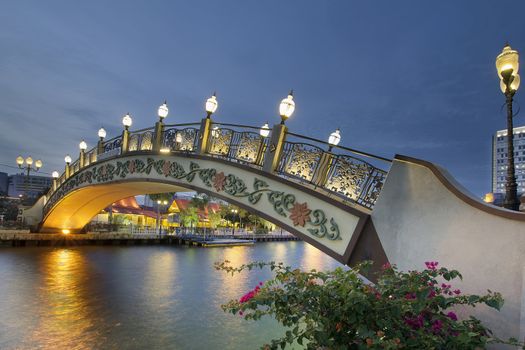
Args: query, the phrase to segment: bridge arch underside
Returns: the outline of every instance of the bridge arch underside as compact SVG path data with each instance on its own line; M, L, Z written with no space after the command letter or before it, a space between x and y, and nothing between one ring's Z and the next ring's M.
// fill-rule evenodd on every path
M378 265L387 261L372 223L369 211L350 206L320 193L311 188L239 163L231 163L215 158L203 156L154 155L132 154L98 162L76 173L64 183L49 197L39 229L40 232L59 232L63 229L68 229L72 232L79 232L98 213L112 203L127 197L144 194L193 190L211 195L234 204L260 216L306 241L344 264L350 264L365 259L373 260Z

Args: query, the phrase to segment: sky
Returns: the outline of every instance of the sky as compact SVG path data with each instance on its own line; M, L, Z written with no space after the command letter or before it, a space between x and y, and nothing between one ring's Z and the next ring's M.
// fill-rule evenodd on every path
M213 119L219 122L258 125L279 123L278 104L292 87L295 93L296 111L287 123L291 132L324 139L337 127L341 127L341 145L391 158L398 153L437 163L445 168L464 186L478 196L491 191L491 137L495 131L506 128L506 115L501 108L504 101L494 63L506 40L516 49L525 51L525 27L519 15L525 13L525 1L358 1L344 0L316 1L256 0L190 1L92 1L3 1L0 6L0 171L14 173L18 154L44 160L43 172L63 171L65 153L78 156L78 143L84 138L90 148L97 142L97 130L103 125L110 138L121 133L121 118L127 111L133 115L133 128L150 127L157 120L156 108L166 99L171 110L166 123L195 122L204 117L203 102L216 90L220 106ZM516 104L525 105L522 90L515 95ZM515 117L515 125L525 125L524 114Z

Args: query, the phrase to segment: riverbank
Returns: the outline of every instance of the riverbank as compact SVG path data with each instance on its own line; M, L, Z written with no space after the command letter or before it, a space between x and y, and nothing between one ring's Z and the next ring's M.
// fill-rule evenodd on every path
M205 247L220 246L247 245L255 242L294 241L299 239L290 235L260 235L208 236L204 237L196 235L168 235L146 234L136 234L112 232L77 234L36 234L23 231L0 231L0 247L36 247L96 245L148 245L157 244L174 245L201 246Z

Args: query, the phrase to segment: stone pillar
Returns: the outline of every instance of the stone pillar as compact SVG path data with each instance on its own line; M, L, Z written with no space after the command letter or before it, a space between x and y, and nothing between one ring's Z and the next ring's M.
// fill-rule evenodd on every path
M161 150L162 144L164 127L164 123L162 121L158 121L155 125L153 144L152 150L157 152Z
M123 132L122 135L121 150L121 154L123 154L127 153L128 149L129 137L129 131L127 127Z
M58 180L57 178L53 178L53 184L52 182L53 186L53 191L56 191L58 186Z
M196 152L198 154L206 154L208 145L209 136L211 129L212 122L211 118L204 118L206 119L202 119L200 129L199 135L198 146Z
M283 124L277 124L273 126L270 137L270 141L265 154L263 166L263 170L270 173L274 172L279 164L286 136L287 127Z
M320 159L319 164L313 176L312 181L316 186L324 186L327 180L329 172L331 168L333 157L332 153L327 152L323 152L323 153Z
M68 163L66 163L65 170L65 177L67 180L70 176L70 164Z

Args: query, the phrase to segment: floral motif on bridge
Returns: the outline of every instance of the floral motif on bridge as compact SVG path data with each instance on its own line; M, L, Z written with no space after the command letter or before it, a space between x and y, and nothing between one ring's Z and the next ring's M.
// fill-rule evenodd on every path
M226 174L213 168L200 168L199 164L191 162L188 171L179 162L160 159L147 158L146 161L139 159L131 159L124 161L117 161L102 165L94 165L75 174L54 192L45 205L44 210L44 216L64 197L71 191L82 185L108 182L119 179L124 179L131 173L150 175L153 170L158 175L183 181L189 184L193 182L197 175L205 187L218 192L223 192L235 198L246 198L250 204L255 206L265 195L267 201L272 205L275 212L279 215L290 220L293 226L306 227L307 231L314 236L331 240L341 240L340 233L338 225L333 218L327 219L325 212L319 209L311 210L306 203L297 203L295 195L281 191L272 190L266 182L258 178L254 178L251 191L246 185L244 181L234 174Z

